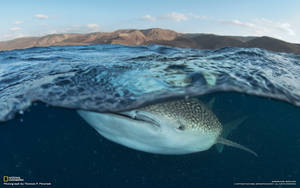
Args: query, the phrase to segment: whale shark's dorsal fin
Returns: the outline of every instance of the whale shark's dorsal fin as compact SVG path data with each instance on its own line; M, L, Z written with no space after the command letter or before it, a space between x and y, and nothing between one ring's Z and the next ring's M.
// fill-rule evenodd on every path
M249 152L257 157L258 156L257 153L250 149L237 143L231 141L221 137L219 137L217 141L218 144L221 144L237 148L241 149L245 151Z
M212 110L215 102L215 98L213 98L208 102L207 101L206 106L211 110Z

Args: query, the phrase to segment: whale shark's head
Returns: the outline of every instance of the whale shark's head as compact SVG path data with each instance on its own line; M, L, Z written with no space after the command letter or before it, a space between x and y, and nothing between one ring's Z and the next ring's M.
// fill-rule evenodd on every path
M215 144L222 131L222 126L218 119L215 115L208 107L198 100L194 99L186 99L184 100L179 100L166 102L148 106L140 109L136 112L142 114L139 116L145 116L157 121L157 125L161 127L162 131L169 134L174 134L170 137L176 138L178 142L176 142L177 146L184 146L186 150L195 151L193 152L202 151L208 149L214 144Z
M184 99L182 100L170 101L152 105L126 112L116 114L112 113L99 113L83 111L79 111L79 114L101 134L108 139L131 148L152 153L167 154L183 154L196 152L206 150L216 143L222 131L222 125L212 111L201 102L195 99Z

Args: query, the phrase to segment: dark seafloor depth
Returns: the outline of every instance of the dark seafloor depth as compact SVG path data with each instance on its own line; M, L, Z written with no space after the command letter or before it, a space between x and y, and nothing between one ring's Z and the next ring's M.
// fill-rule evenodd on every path
M204 51L157 46L129 47L117 45L35 48L0 53L0 146L2 150L0 157L0 167L1 185L3 176L18 176L29 182L50 182L55 187L237 187L236 183L268 183L275 181L300 181L300 83L299 56L291 54L275 53L259 49L250 49L228 48L210 51ZM236 148L226 147L222 153L218 153L214 147L207 151L186 155L156 155L133 150L106 140L81 119L74 109L84 109L102 112L132 109L147 104L180 98L188 96L197 96L200 100L207 102L214 98L215 102L212 110L223 124L247 115L247 120L229 135L229 139L250 148L258 153L257 157Z

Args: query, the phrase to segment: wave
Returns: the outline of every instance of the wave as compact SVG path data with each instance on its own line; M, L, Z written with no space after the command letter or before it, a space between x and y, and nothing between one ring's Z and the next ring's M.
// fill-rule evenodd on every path
M285 101L296 106L300 106L300 56L292 54L271 52L266 50L255 48L250 49L240 48L225 48L213 50L182 49L157 45L143 46L101 45L91 45L87 46L70 46L35 48L0 52L0 121L5 121L13 118L16 113L21 113L35 101L40 101L53 106L103 112L117 112L132 109L169 99L198 96L216 92L225 92L232 91L246 94L272 98Z

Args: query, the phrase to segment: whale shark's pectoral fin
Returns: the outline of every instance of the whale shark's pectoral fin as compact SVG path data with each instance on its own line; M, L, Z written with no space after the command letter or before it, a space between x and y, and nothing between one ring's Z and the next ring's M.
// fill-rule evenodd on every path
M249 117L245 116L240 118L239 118L235 120L225 124L223 127L223 131L221 135L221 137L226 138L241 124ZM224 147L224 145L222 144L216 144L216 149L217 147L218 152L222 152Z
M218 144L221 144L237 148L241 149L245 151L249 152L257 157L258 156L257 153L250 149L237 143L231 141L221 137L219 137L217 141Z

